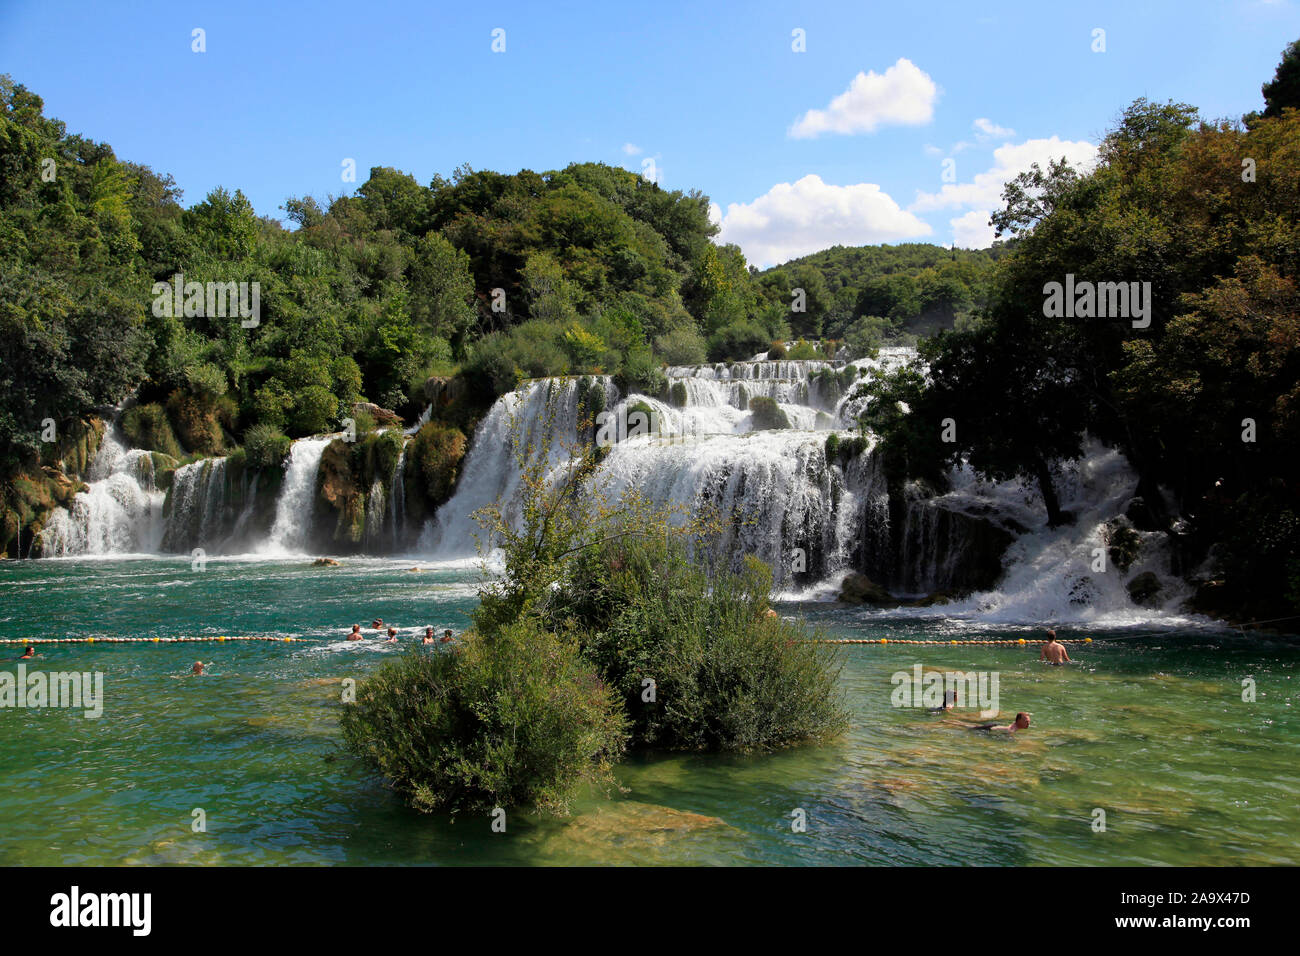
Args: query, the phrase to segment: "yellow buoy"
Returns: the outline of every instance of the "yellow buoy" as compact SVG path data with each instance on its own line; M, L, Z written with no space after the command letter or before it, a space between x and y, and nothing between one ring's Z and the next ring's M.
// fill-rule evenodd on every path
M1027 644L1026 643L1025 639L1021 638L1022 639L1018 639L1018 644L1023 645Z
M882 644L886 644L888 643L888 639L882 638L880 640L881 645Z
M1090 637L1084 639L1084 643L1092 643L1092 639Z
M91 643L95 642L95 638L92 637L87 639L87 643Z

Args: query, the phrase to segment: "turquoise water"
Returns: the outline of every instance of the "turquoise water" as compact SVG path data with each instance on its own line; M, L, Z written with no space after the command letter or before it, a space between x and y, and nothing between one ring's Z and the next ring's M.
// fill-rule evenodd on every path
M305 561L210 560L202 572L180 559L0 563L0 621L7 637L253 635L300 638L294 642L45 645L27 670L103 672L105 701L99 720L68 709L0 709L0 864L570 864L574 863L1059 864L1300 864L1300 701L1296 642L1191 628L1138 638L1124 632L1090 632L1113 640L1069 649L1079 664L1061 669L1038 664L1036 647L853 645L840 649L851 730L837 743L760 757L677 756L633 758L619 768L621 792L587 797L562 821L512 813L498 834L487 817L425 816L410 811L338 744L341 683L401 651L425 627L463 629L474 603L474 567L410 570L410 562L348 560L342 568L314 569ZM945 718L891 705L891 676L914 666L998 672L1002 720L1022 709L1034 715L1031 730L1011 738L972 733L973 711ZM1028 628L978 628L937 618L903 620L813 605L785 605L841 636L943 639L1036 636ZM348 627L379 617L400 627L403 646L343 642ZM0 645L0 671L14 672L20 647ZM1241 701L1244 677L1257 684L1256 702ZM192 832L193 810L206 813L206 832ZM206 677L187 673L197 659L212 663ZM1106 831L1093 831L1096 810L1105 811ZM791 828L797 810L807 822L804 833Z

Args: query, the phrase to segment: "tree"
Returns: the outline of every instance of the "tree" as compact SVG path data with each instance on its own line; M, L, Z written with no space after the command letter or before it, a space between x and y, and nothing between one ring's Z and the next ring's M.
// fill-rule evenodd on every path
M1300 108L1300 40L1296 40L1287 46L1272 80L1264 84L1261 89L1265 104L1264 117L1279 117L1286 108Z

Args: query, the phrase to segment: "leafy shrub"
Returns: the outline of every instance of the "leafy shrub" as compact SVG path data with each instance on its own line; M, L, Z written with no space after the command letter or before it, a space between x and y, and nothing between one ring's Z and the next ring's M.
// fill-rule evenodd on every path
M748 320L740 320L722 327L709 338L707 351L710 361L746 360L770 347L771 337L760 325Z
M258 424L251 427L245 432L243 448L245 459L250 468L278 467L289 453L292 442L279 428L268 424Z
M198 398L180 390L175 390L170 395L166 406L168 417L174 432L183 447L190 452L202 455L217 455L224 450L225 442L219 418L222 410L210 402Z
M183 457L183 452L170 423L166 412L160 404L148 404L130 407L121 416L121 426L124 434L134 447L161 452L176 458Z
M632 743L637 746L693 750L764 751L839 735L846 725L833 654L826 646L811 643L806 626L769 615L770 569L750 556L739 573L711 570L691 559L683 542L652 535L623 538L586 550L555 599L554 620L572 622L582 635L583 652L620 696L631 720ZM642 700L647 677L655 682L655 702Z
M777 341L772 343L768 351L767 356L769 360L777 361L786 359L788 355L784 343Z
M325 386L311 385L294 396L293 404L289 411L288 424L290 430L300 436L314 435L327 432L335 422L339 408L338 398Z
M417 810L485 811L497 807L529 806L561 814L583 784L609 785L612 766L626 744L624 722L609 691L580 656L575 642L521 621L487 635L474 631L465 634L455 652L428 653L417 647L401 659L384 664L361 683L355 703L344 708L341 723L345 744L382 774Z
M752 422L754 430L787 429L791 427L788 417L775 400L767 397L757 396L750 399L749 408L752 414Z
M655 351L671 366L683 366L703 364L707 359L707 350L704 338L693 329L683 327L669 331L655 339Z
M677 381L672 384L669 393L670 401L676 407L681 408L686 406L688 399L688 390L686 384L681 381Z
M228 384L225 372L215 365L209 363L205 363L186 369L185 378L189 393L201 401L212 402L225 393Z
M423 490L431 504L438 505L449 499L457 481L460 465L466 452L467 442L465 435L457 429L435 422L430 422L421 427L410 446L411 464L420 478Z
M813 360L820 357L816 346L803 339L799 339L793 347L789 350L788 357L792 360Z
M667 389L667 380L663 372L647 348L637 348L629 351L625 357L622 368L615 377L615 382L625 395L637 392L655 397L663 396Z

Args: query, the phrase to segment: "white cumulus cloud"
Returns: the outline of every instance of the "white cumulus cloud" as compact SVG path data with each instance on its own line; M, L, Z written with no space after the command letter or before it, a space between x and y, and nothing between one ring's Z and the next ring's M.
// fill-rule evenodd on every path
M767 267L838 244L852 246L913 239L931 234L930 225L902 208L876 184L864 183L840 186L825 183L813 173L793 183L779 183L751 202L728 204L717 242L738 244L749 262L761 267Z
M938 89L931 77L906 58L901 58L882 74L859 72L845 92L834 98L825 110L812 109L799 118L789 130L789 135L795 138L812 138L828 132L847 134L870 132L885 124L920 125L931 121Z
M1015 131L1013 129L1002 127L985 118L978 118L972 123L977 132L984 136L1002 138L1013 136Z
M1045 170L1051 161L1063 158L1082 173L1096 165L1097 147L1089 142L1062 140L1055 136L1046 139L1031 139L1019 144L1005 144L994 151L994 167L977 174L969 181L943 185L939 191L934 193L918 192L916 201L909 207L909 211L922 212L948 208L975 207L987 209L1002 207L1002 186L1036 162Z
M994 228L989 224L990 210L971 210L962 216L949 220L953 231L954 244L958 247L968 249L980 249L990 247L996 238Z
M640 154L643 152L642 148L630 142L626 142L622 147L623 153L629 156L635 156Z

